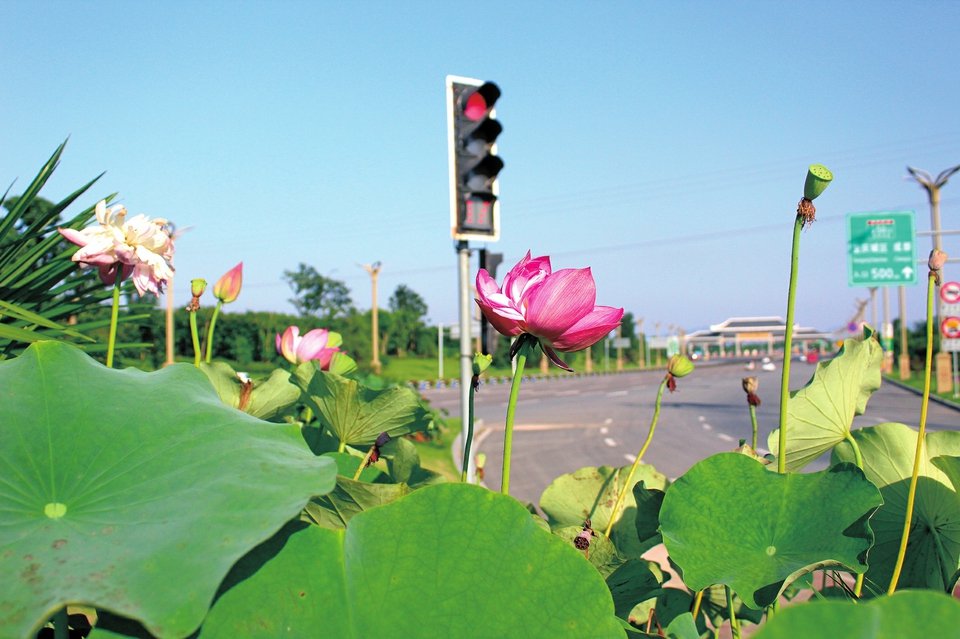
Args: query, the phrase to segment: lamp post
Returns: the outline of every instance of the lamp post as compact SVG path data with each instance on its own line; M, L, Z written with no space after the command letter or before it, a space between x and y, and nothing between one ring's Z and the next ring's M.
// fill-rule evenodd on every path
M371 363L374 373L379 375L381 371L381 363L379 357L378 305L377 304L377 278L382 267L381 262L377 261L371 265L360 265L371 275L372 287L372 345L373 353Z
M951 176L960 171L960 164L940 172L935 179L927 171L906 167L913 179L927 191L930 208L933 249L942 250L940 218L940 188L946 184ZM946 392L952 385L952 374L951 359L949 354L941 351L936 354L936 365L937 393ZM935 317L935 327L939 327L940 320L938 308ZM942 341L938 339L938 349L942 348ZM935 329L934 333L938 336L939 330ZM938 298L939 287L937 287L937 295L934 299Z

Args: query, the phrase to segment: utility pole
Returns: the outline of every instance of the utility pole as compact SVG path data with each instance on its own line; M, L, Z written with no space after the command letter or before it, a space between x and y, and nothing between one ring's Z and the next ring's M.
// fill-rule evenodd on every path
M899 290L900 335L901 347L901 353L899 359L899 376L901 380L907 380L911 378L910 359L908 349L908 338L906 308L906 301L905 286L900 285Z
M623 370L623 349L619 345L616 349L616 370L619 372ZM616 338L620 339L622 335L622 330L620 325L616 329Z
M907 166L908 173L927 191L930 208L933 249L942 250L942 244L939 206L940 202L940 188L946 184L951 176L960 171L960 165L943 170L935 179L925 171ZM942 342L939 338L940 319L939 314L939 304L935 306L935 323L934 332L937 337L936 371L937 387L937 393L947 392L952 386L952 370L950 354L939 350L942 346ZM939 286L935 291L935 300L939 300Z
M371 275L372 287L372 345L373 353L371 365L375 374L379 375L381 371L381 363L379 357L379 338L378 315L377 288L377 278L382 267L380 262L378 261L371 265L360 265Z
M875 332L879 328L877 322L877 318L876 297L877 287L867 287L870 294L871 320L871 326Z
M438 379L443 379L444 373L444 332L444 327L441 322L438 326Z
M166 360L164 366L168 366L175 363L174 343L175 338L174 329L174 303L173 288L174 278L172 277L167 281L166 300L167 304L166 313Z
M640 368L644 368L645 362L645 353L646 349L645 336L643 332L643 328L644 318L640 318L636 320L638 329L638 364Z
M890 320L890 302L889 287L883 287L883 326L881 332L884 355L883 364L883 373L892 374L893 370L893 329Z
M460 240L455 245L458 257L460 348L460 386L461 442L465 444L470 430L469 417L469 401L473 372L473 356L471 340L471 320L470 251L468 241ZM474 459L463 458L463 466L467 471L467 483L474 481L476 469Z

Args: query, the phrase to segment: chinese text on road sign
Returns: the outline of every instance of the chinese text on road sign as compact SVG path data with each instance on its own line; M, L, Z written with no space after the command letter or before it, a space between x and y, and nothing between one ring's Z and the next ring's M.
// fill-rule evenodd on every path
M848 284L852 287L910 285L917 285L917 255L914 211L900 211L896 212L852 213L847 215Z

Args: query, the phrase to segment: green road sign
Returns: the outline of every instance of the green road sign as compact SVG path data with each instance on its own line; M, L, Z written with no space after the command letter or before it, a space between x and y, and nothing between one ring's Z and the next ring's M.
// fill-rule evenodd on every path
M918 284L915 215L913 211L851 213L846 216L848 248L848 284L852 287L864 287L914 285Z

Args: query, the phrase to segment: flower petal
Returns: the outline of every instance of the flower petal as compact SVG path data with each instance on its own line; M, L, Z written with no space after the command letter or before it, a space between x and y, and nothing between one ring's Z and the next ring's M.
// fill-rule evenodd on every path
M83 232L72 229L57 228L58 232L68 241L78 246L82 247L86 245L89 241L87 237Z
M592 311L567 330L564 334L551 341L551 346L560 352L569 352L581 350L596 343L619 325L625 310L604 306L596 306Z
M541 347L546 355L553 364L568 372L573 372L574 369L561 360L553 348L544 343L541 343Z
M580 320L594 309L596 294L595 284L590 269L562 269L550 275L530 296L527 307L523 310L528 332L552 342L566 332Z
M484 304L478 298L477 302L481 310L488 321L497 331L503 335L510 337L514 337L524 332L524 326L522 322L522 316L518 319L507 318L500 315L498 310Z
M297 359L302 362L320 358L322 351L326 349L328 341L328 331L325 329L313 329L305 334L298 345L296 351Z
M505 276L502 291L518 308L522 305L523 300L530 296L535 288L541 284L552 273L549 256L542 256L531 259L529 250L527 255Z
M280 344L280 354L284 356L287 360L294 364L299 364L296 357L296 350L299 340L299 328L296 326L290 326L283 334Z

